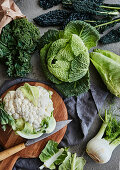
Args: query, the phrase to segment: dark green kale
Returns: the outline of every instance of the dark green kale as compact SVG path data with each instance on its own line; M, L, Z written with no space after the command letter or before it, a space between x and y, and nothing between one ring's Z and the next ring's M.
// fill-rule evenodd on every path
M61 29L65 29L63 28L71 21L79 20L83 21L88 20L93 20L92 16L84 13L80 13L74 12L73 13L72 12L68 18L67 18L61 28Z
M100 39L100 43L104 44L108 44L118 42L120 42L120 26L118 29L114 30L115 29L112 30Z
M111 15L115 16L119 14L120 13L116 10L102 8L101 6L97 4L93 1L89 0L85 1L74 0L74 2L72 4L74 11L79 12L91 14L99 16L106 16Z
M43 14L33 19L37 25L38 23L38 25L43 27L52 26L58 26L62 25L69 16L71 12L70 12L66 10L53 10L55 11L51 11L45 14Z
M10 53L9 49L0 41L0 60L3 59L1 60L5 60L5 57L9 55Z
M41 8L42 7L44 9L48 9L61 3L63 1L61 0L39 0L39 4Z
M63 8L73 10L72 1L73 0L62 0L62 4Z
M78 1L79 0L75 1L77 0L62 0L62 4L63 8L70 9L74 9L74 5L72 5ZM94 3L97 5L101 5L102 4L104 0L92 0L89 2ZM81 0L81 2L84 1L84 3L87 3L88 1L89 0Z
M99 20L93 23L91 23L92 25L96 27L97 30L101 33L102 33L108 29L114 26L118 23L120 23L120 18L116 18L112 20L112 18L111 17L107 17L102 20Z
M36 27L26 19L24 18L20 19L17 19L11 22L4 27L0 36L0 61L4 63L7 67L7 72L8 76L13 77L23 77L31 71L31 66L30 62L31 58L31 52L32 54L35 50L38 44L38 42L40 38L40 33L38 28Z
M120 10L120 4L108 4L104 3L100 6L102 6L102 8L113 9Z

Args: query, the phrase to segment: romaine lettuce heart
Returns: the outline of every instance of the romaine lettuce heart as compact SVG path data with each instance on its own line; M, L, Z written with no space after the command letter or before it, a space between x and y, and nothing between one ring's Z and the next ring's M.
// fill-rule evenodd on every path
M98 49L100 50L93 50L96 52L93 52L90 54L91 60L93 64L101 76L102 79L110 92L116 96L120 97L120 56L117 55L111 52L104 50Z

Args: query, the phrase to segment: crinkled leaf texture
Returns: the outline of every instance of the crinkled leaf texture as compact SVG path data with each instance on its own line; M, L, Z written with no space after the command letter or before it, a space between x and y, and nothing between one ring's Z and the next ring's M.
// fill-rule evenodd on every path
M66 38L70 37L73 34L75 34L79 36L83 41L85 45L88 49L88 50L93 47L96 46L99 39L100 38L99 35L98 31L93 27L89 24L85 22L77 20L76 21L72 21L65 27L64 36Z
M83 42L80 37L74 34L70 37L72 38L68 41L68 39L60 39L52 43L52 44L49 49L47 56L47 60L48 66L49 71L58 79L64 82L71 82L76 81L80 79L87 73L89 66L89 55L88 50L85 46Z
M93 64L101 76L102 80L103 80L107 87L110 91L110 92L116 96L120 97L120 56L119 56L112 52L105 50L98 49L96 50L90 54L91 60Z
M55 84L55 86L59 91L59 92L65 96L66 97L77 96L81 94L82 93L84 93L88 91L90 87L89 76L89 72L87 72L85 76L77 81L71 83L67 83Z
M44 34L40 39L39 43L39 47L40 49L44 47L45 45L53 42L61 38L62 38L63 34L63 31L53 30L48 30L48 31L44 33Z
M41 50L40 56L42 57L40 57L43 70L45 75L47 79L53 81L51 82L55 83L55 87L59 90L59 92L65 96L65 97L76 96L80 95L80 94L88 91L90 87L89 76L89 72L87 72L85 76L79 80L74 82L68 83L68 82L66 83L59 80L49 71L46 63L46 52L47 50L51 44L52 43L48 44Z
M96 30L95 28L84 22L80 21L72 21L66 26L64 31L62 31L50 30L41 37L40 42L40 55L42 67L46 77L55 84L56 88L66 97L75 96L87 91L88 91L89 87L89 65L90 61L89 56L88 49L96 45L99 38L99 34Z
M12 21L3 28L0 37L0 62L4 63L7 67L7 72L8 76L13 77L23 77L30 73L32 67L31 66L30 59L31 61L31 52L32 54L35 50L37 46L37 44L40 38L40 32L38 28L33 24L29 22L26 18L20 18Z

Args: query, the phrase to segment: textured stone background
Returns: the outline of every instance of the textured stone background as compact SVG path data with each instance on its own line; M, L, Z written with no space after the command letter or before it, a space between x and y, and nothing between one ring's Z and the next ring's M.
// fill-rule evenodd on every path
M85 170L120 170L120 147L119 147L114 151L111 159L109 163L102 165L100 165L96 163L89 157L87 155L85 152L86 143L93 137L94 137L98 130L99 130L101 123L101 122L98 116L96 116L96 119L95 119L87 137L81 144L77 146L71 147L71 151L73 152L77 152L79 156L80 155L84 156L87 162L85 168ZM58 7L54 7L46 11L42 10L39 6L38 4L38 0L15 0L15 1L23 13L24 14L27 16L30 21L32 21L33 18L41 14L54 9L60 8L60 6ZM39 54L37 51L33 56L32 58L33 72L27 76L30 78L34 78L40 80L46 80L43 74L40 64ZM119 55L120 55L120 43L114 43L116 44L112 44L103 46L99 46L99 48L106 49L114 52ZM2 85L4 81L9 79L6 75L5 67L0 64L0 85ZM108 3L119 3L120 5L120 0L107 0ZM44 32L48 30L48 28L44 28L40 27L40 31L42 36ZM118 107L120 108L120 100L114 97L114 99ZM113 96L112 97L113 99Z

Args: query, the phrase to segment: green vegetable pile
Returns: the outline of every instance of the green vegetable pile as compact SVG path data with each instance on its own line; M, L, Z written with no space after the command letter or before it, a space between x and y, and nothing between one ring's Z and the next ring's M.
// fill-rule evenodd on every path
M55 142L51 140L49 141L48 142L46 146L41 153L39 157L42 162L44 162L44 163L41 167L40 165L40 169L48 168L51 169L55 169L57 168L59 170L83 170L84 166L86 162L84 158L82 157L77 157L75 152L75 154L70 154L72 153L68 152L68 148L64 148L58 149L58 143Z
M30 61L31 59L31 55L36 49L38 41L40 38L40 34L39 29L27 20L28 19L23 18L21 19L17 19L11 22L4 27L0 36L0 62L7 66L7 72L8 76L13 77L23 77L30 73L31 69L31 65Z
M34 19L35 23L43 27L50 26L61 26L60 29L64 29L64 28L70 21L77 20L81 20L91 24L93 26L100 32L98 33L102 33L108 29L114 26L118 23L120 23L120 17L119 16L120 12L120 4L108 4L104 3L104 0L59 0L52 1L50 0L48 1L44 0L40 0L40 6L44 9L50 8L51 6L56 5L60 3L62 4L63 9L59 10L50 11L50 12L43 14L35 18ZM120 36L114 33L114 31L113 31L105 37L106 41L101 41L102 44L108 44L114 42L119 42ZM111 36L114 41L110 41L110 35ZM109 39L109 40L107 39L106 38L108 35ZM115 17L119 17L119 18L117 18Z
M99 73L102 79L106 85L107 87L110 91L110 92L116 96L120 97L120 56L119 56L112 52L106 50L96 49L95 48L94 52L90 53L90 57L93 64Z
M86 23L81 21L72 21L65 27L64 31L50 30L43 35L40 40L40 56L42 67L46 77L55 84L55 86L64 96L68 97L72 96L76 96L84 92L88 91L89 87L89 63L90 63L88 50L93 47L96 46L97 42L99 39L99 34L96 29L89 24Z

